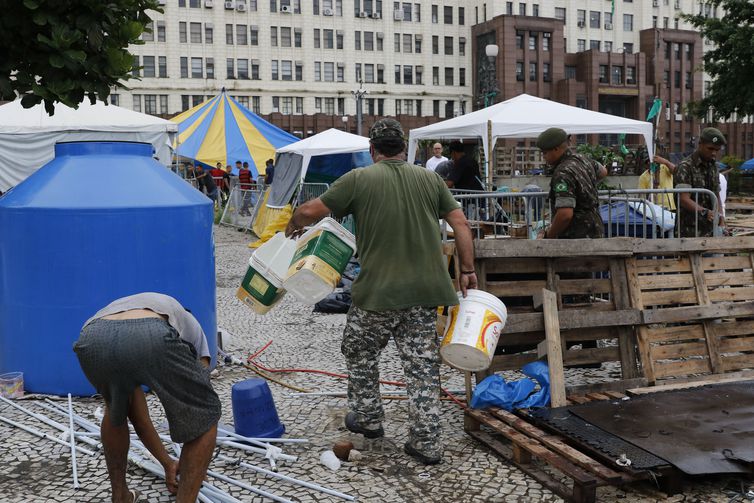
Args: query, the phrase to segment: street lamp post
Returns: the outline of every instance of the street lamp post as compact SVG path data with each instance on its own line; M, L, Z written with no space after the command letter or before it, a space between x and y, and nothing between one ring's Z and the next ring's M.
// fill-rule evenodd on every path
M348 120L349 120L348 116L345 115L341 117L341 119L343 123L344 131L347 132L348 132Z
M362 105L364 96L368 94L369 90L363 89L363 82L360 78L359 83L359 89L350 91L355 98L356 104L356 113L357 133L360 137L362 134L362 120L363 116L362 109Z
M482 97L484 106L485 108L494 103L494 99L498 92L496 81L495 61L499 51L499 47L495 44L488 44L485 48L485 53L489 64L485 66L483 73L483 84L482 89L483 93Z

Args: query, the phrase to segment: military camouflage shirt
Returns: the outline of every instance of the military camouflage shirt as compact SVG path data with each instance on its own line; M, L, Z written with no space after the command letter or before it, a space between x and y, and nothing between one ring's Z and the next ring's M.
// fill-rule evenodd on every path
M563 239L586 238L598 238L604 236L603 223L599 213L599 202L597 188L597 171L600 167L587 158L568 149L558 161L554 168L549 195L550 202L553 212L559 208L574 208L574 215L569 227L557 237Z
M677 166L674 178L676 188L706 188L718 196L720 190L717 166L714 160L707 161L702 159L697 152L681 161ZM676 227L682 237L700 237L713 235L713 223L702 217L702 213L686 210L681 207L676 222ZM709 210L713 208L712 196L705 194L695 195L691 193L691 199L701 206Z

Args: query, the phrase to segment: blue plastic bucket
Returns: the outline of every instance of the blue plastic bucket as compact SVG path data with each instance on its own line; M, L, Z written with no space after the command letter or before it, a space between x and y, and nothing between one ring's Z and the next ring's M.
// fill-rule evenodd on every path
M235 428L237 434L249 437L278 438L285 432L285 428L279 419L271 392L267 383L264 379L254 378L235 383L232 387L232 405Z

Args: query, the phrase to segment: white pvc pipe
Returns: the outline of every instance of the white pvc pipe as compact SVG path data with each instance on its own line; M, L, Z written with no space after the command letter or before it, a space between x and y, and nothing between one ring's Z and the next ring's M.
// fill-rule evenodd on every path
M259 495L263 496L281 503L294 503L291 501L258 488L236 480L208 469L207 474L218 479L237 486Z
M204 481L202 489L202 492L208 496L222 503L243 503L231 495L222 491L216 487Z
M218 426L218 431L224 434L246 442L262 444L273 443L309 443L308 439L279 438L277 438L246 437L236 433L234 431Z
M42 431L26 426L4 417L0 415L0 421L1 421L41 438L50 440L54 442L65 446L69 446L69 443L56 437L50 435ZM76 446L76 449L85 454L90 455L94 455L96 454L92 451L80 446Z
M239 462L227 456L220 454L218 458L230 463L237 464L241 466L269 476L311 489L333 496L341 498L350 501L355 501L356 498L350 495L312 483L294 478L243 462Z
M36 413L5 398L0 395L0 401L5 403L24 412L30 416L40 421L61 431L65 432L69 431L69 428L58 422L51 419L44 415ZM95 440L82 438L81 440L90 445L99 449L99 445Z
M71 458L73 479L73 483L74 489L79 489L78 475L77 470L76 450L75 439L76 438L74 426L73 413L72 400L71 395L69 392L68 395L69 425L70 431L70 438Z
M263 449L246 445L231 441L219 441L216 445L231 447L259 454L266 455L267 451ZM288 461L296 461L298 456L294 456L281 453L275 456L278 459Z

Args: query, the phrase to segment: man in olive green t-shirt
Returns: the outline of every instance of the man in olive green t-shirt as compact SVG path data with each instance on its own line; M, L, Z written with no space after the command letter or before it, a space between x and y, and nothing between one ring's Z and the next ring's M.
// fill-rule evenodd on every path
M443 255L438 219L444 218L454 230L461 267L460 284L464 297L468 288L477 288L477 279L474 272L472 235L464 214L440 177L432 171L406 163L404 159L405 143L401 126L395 119L383 119L376 122L370 131L370 153L375 161L374 165L352 171L342 177L322 196L298 207L288 224L286 235L296 235L304 227L331 213L338 217L353 214L356 225L356 241L362 271L352 287L353 303L348 315L341 348L349 372L348 397L351 410L344 419L347 428L368 438L377 438L384 435L382 424L384 416L379 387L379 356L391 337L395 340L403 365L409 399L410 438L404 447L404 451L426 465L440 463L442 456L439 419L439 355L436 328L436 307L458 304Z

